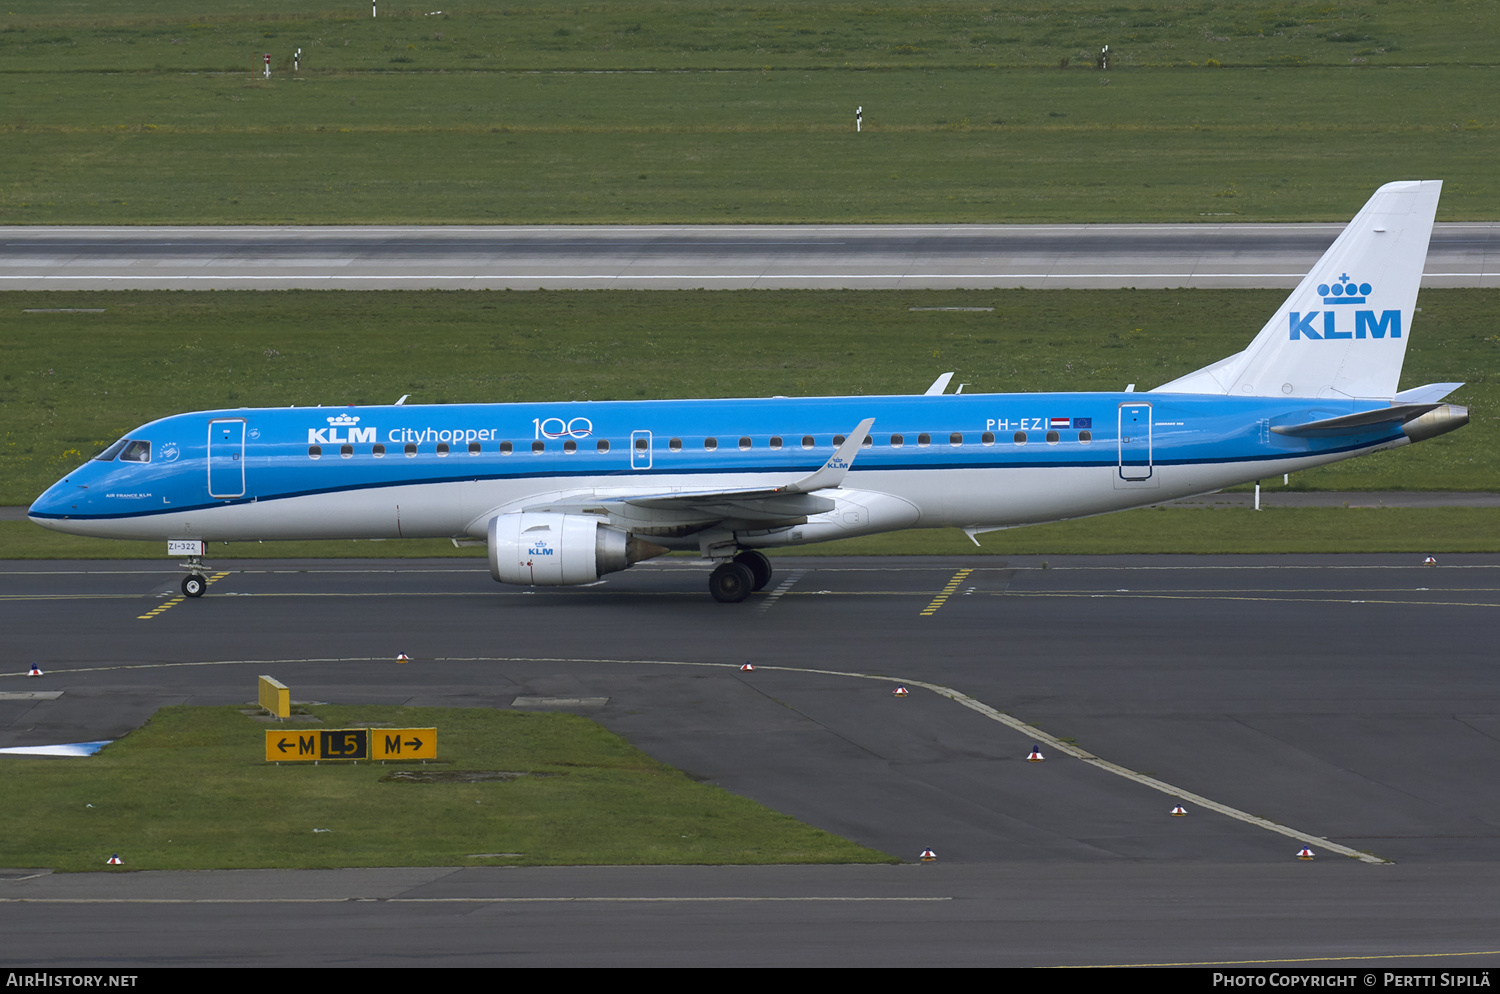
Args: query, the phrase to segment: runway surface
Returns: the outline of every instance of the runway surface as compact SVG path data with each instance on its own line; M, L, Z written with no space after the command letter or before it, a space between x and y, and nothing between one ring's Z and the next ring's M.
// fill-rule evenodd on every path
M165 703L243 703L261 672L278 676L299 700L509 708L520 697L557 697L689 774L908 861L899 867L433 868L323 872L49 874L20 868L0 873L0 928L28 965L321 964L1079 965L1304 961L1304 965L1468 967L1500 965L1500 684L1492 643L1500 597L1500 556L1447 556L1434 568L1414 556L1155 557L783 559L768 590L740 605L718 605L705 594L706 567L684 563L644 564L595 586L532 591L499 586L477 561L212 562L224 574L199 601L176 598L177 572L164 563L0 563L0 623L11 636L11 671L0 677L0 747L119 737ZM0 762L88 762L2 756Z
M632 289L1118 287L1294 287L1345 225L1341 224L1202 224L1183 225L1022 225L402 227L0 227L0 289L443 289L628 288ZM1500 222L1438 224L1434 230L1423 283L1427 287L1500 286Z

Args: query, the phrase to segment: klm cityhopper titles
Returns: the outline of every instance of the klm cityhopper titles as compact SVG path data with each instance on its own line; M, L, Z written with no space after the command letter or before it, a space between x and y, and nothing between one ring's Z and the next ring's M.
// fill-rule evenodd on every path
M1396 392L1441 183L1415 180L1382 186L1245 350L1145 393L949 395L945 376L923 395L902 396L219 410L173 416L144 425L51 487L29 510L33 523L78 535L169 541L169 551L188 555L184 593L199 597L206 587L200 559L207 541L429 537L484 540L495 580L526 585L582 584L672 550L693 550L716 563L708 587L719 601L741 601L772 578L765 549L910 528L960 527L969 534L1145 506L1420 441L1467 424L1467 410L1441 401L1461 384L1444 382Z

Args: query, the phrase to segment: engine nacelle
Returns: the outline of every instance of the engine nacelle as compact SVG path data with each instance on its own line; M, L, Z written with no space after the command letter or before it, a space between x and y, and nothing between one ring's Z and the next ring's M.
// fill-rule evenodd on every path
M498 515L490 520L488 530L488 554L492 575L499 582L526 585L565 585L591 583L604 574L621 570L636 562L666 553L668 549L638 539L591 516L550 512L517 512Z

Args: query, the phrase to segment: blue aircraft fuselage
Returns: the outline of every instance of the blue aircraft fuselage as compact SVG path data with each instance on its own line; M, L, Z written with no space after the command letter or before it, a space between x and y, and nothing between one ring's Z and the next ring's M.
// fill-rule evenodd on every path
M475 535L473 520L518 495L577 489L616 491L771 485L816 470L862 417L875 421L843 486L889 493L915 505L919 526L1007 526L1147 504L1303 468L1409 440L1398 421L1376 424L1356 433L1322 438L1279 434L1270 429L1381 409L1378 402L1119 393L1073 393L701 400L218 410L177 415L143 425L109 460L93 459L50 488L30 509L31 518L70 532L140 538L254 539L271 520L295 535L368 538ZM389 514L340 510L356 492L363 508L390 503ZM990 507L972 507L964 495L976 491ZM404 527L394 505L407 502ZM282 511L308 517L300 526Z

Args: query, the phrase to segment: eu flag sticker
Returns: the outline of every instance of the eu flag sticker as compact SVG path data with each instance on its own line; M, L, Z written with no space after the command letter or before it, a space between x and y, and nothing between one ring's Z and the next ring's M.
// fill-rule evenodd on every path
M1073 418L1072 425L1073 429L1091 429L1092 425L1092 417L1083 417L1081 418Z

